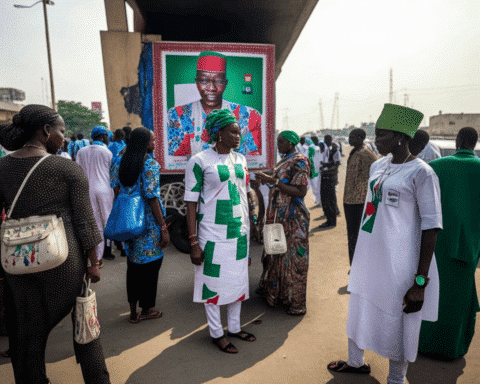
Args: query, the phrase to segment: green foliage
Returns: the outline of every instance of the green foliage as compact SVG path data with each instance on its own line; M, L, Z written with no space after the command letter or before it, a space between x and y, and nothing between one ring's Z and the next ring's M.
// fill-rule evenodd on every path
M84 106L79 102L67 101L59 100L57 106L58 112L64 119L66 127L66 132L65 136L68 137L74 134L82 133L85 138L89 138L92 129L96 126L101 125L106 126L106 122L102 122L102 113L91 110Z

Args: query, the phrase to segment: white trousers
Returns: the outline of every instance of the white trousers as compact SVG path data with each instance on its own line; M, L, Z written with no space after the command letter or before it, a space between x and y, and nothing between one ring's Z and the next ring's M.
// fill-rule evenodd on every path
M220 310L220 306L211 304L205 304L206 315L209 328L211 338L217 338L222 337L224 333L221 321ZM228 331L232 333L237 333L241 331L240 322L241 304L241 300L233 303L227 304L227 313Z
M405 384L406 375L408 366L408 362L398 361L389 360L389 375L387 381L388 384ZM364 364L364 351L358 347L354 341L348 338L349 357L347 363L349 366L358 368Z

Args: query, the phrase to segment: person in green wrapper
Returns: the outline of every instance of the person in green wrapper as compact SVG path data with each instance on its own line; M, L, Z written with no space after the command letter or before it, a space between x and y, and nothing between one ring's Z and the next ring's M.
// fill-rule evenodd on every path
M438 359L445 360L455 359L466 354L474 335L476 314L480 309L475 286L475 271L479 261L480 249L480 160L473 153L478 137L477 131L469 126L460 130L456 139L457 152L453 156L437 159L429 163L438 176L440 182L444 229L439 233L435 251L440 281L440 290L438 322L423 321L421 329L419 347L419 352Z

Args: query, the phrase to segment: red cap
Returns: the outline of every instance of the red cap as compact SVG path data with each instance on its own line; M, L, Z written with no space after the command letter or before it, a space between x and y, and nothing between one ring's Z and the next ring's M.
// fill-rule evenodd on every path
M209 56L205 56L199 57L197 64L197 70L207 71L220 72L226 72L226 58L222 57L210 55Z

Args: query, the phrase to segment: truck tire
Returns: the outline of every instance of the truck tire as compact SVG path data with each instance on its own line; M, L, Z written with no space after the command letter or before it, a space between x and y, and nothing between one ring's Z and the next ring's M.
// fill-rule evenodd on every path
M170 224L169 228L170 240L177 250L183 253L190 254L190 248L191 248L188 236L188 232L187 223L186 217L179 214L173 210L167 209L167 216L166 220L167 224Z

